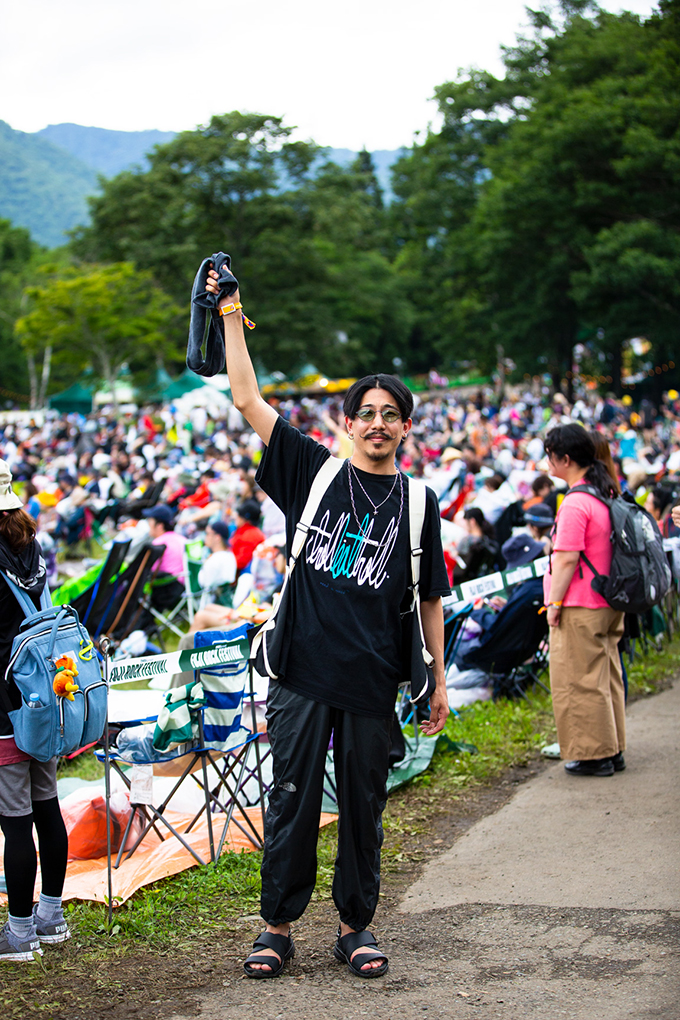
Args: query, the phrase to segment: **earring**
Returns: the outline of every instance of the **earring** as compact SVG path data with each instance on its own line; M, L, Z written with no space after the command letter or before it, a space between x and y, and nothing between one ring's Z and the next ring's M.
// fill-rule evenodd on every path
M349 432L348 433L348 438L351 440L353 440L353 433Z

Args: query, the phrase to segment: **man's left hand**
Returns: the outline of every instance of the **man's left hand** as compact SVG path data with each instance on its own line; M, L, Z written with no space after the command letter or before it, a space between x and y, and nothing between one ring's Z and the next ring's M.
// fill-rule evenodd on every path
M424 736L432 736L439 732L443 729L449 713L448 699L445 686L443 690L438 685L430 699L430 716L429 720L421 721L420 728Z

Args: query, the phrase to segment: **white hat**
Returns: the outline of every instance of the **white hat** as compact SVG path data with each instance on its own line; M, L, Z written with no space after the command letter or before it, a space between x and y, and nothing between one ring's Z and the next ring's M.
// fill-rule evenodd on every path
M0 510L9 510L22 508L23 504L21 500L12 490L12 475L9 466L4 460L0 460Z

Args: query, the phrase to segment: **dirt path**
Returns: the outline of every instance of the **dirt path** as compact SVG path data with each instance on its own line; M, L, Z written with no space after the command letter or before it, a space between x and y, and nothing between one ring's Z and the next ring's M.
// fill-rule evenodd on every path
M212 991L199 996L200 1010L173 1013L173 1020L243 1020L250 1012L260 1020L370 1017L374 1020L421 1017L520 1020L680 1020L680 686L633 705L629 712L628 770L609 779L574 779L565 775L560 764L551 765L518 789L508 802L464 831L451 847L427 862L419 879L403 890L393 883L376 917L375 931L392 960L387 978L362 982L331 958L333 917L315 911L296 927L297 957L280 980L259 982L243 979L237 959L261 926L249 918L211 975Z

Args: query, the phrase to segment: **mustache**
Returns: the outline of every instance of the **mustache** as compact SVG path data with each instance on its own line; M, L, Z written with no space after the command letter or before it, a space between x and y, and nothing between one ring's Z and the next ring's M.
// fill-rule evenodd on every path
M389 438L388 433L381 431L373 431L368 433L366 438L370 439L374 437L385 438L385 439Z

